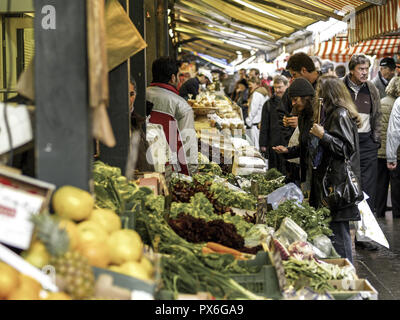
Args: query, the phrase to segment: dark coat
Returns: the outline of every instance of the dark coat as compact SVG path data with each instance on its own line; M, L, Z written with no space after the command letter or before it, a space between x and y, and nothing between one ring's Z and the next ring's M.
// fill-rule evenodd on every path
M295 158L300 157L300 182L305 182L306 180L308 169L310 163L309 154L309 145L310 135L309 131L311 130L313 123L313 116L311 106L309 106L301 112L298 118L299 136L299 146L289 147L288 149L288 153L283 155L287 159L291 159Z
M275 95L265 103L262 110L262 112L259 143L260 147L267 147L266 157L268 158L268 164L269 168L275 168L279 171L284 174L286 172L284 163L285 163L283 156L275 152L272 147L280 145L284 145L285 143L280 132L279 119L277 109L281 102L281 98Z
M190 99L189 98L189 94L193 94L192 99L196 99L197 95L198 95L200 86L200 82L198 78L196 77L189 79L185 82L184 82L179 91L179 95L185 99L186 100Z
M358 131L355 121L351 119L347 110L342 107L332 107L325 110L325 117L324 128L325 132L319 144L323 147L323 153L321 162L316 170L312 170L310 205L317 208L322 206L322 199L323 195L322 180L329 165L337 175L337 182L343 181L345 169L345 157L350 160L351 167L354 172L361 182L360 165L359 140ZM337 222L342 221L355 221L360 220L360 214L356 205L335 212L331 210L332 220Z
M282 139L282 145L287 146L292 135L295 130L295 128L289 127L285 127L283 124L283 117L290 114L292 110L292 104L288 94L288 88L283 95L280 104L277 108L278 121L279 129Z

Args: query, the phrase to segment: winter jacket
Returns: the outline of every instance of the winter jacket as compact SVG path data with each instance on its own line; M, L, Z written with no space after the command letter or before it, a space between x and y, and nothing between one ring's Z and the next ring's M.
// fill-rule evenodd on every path
M271 99L267 100L264 105L262 111L261 121L260 136L260 142L259 140L260 147L271 147L285 144L280 133L279 119L278 117L277 108L281 102L281 98L275 95Z
M196 77L189 79L185 82L182 85L179 90L179 95L185 99L186 100L190 99L189 98L189 94L192 94L192 99L196 99L197 95L199 94L200 82L198 78Z
M396 99L391 112L387 131L386 152L386 156L387 162L397 162L398 157L397 156L398 148L400 144L400 97Z
M283 155L287 159L292 159L300 157L300 182L305 182L308 174L310 161L309 156L309 144L310 134L309 132L313 125L313 117L312 110L306 107L301 113L298 118L299 136L299 145L288 148L288 153Z
M381 139L381 146L379 150L378 151L378 158L382 158L386 159L386 149L387 133L390 116L392 110L396 99L395 97L388 95L385 98L381 99L381 111L382 115L381 120L381 128L382 132ZM398 157L400 154L400 152L398 152Z
M169 114L176 119L181 136L184 149L185 150L186 160L188 164L189 172L192 174L197 171L198 163L198 145L194 123L194 112L190 105L181 97L177 94L169 90L155 86L147 87L146 94L146 99L154 104L153 111L157 111Z
M366 84L368 90L370 94L371 100L371 104L372 108L370 116L370 122L373 140L376 143L380 146L381 142L381 123L380 119L381 115L380 107L381 109L380 101L380 97L379 92L375 85L371 81L367 81ZM347 75L343 80L351 95L355 102L355 95L353 91L349 85L349 79L350 75Z
M338 185L345 179L345 158L349 159L351 167L357 177L361 182L359 143L358 129L354 120L350 118L348 111L342 107L332 107L325 109L325 117L324 128L325 132L319 144L323 147L323 153L321 162L316 169L312 171L312 178L310 200L310 205L317 208L322 206L323 193L322 180L329 166L336 175L337 179L336 182ZM360 220L360 215L356 205L335 212L331 210L332 221L355 221Z

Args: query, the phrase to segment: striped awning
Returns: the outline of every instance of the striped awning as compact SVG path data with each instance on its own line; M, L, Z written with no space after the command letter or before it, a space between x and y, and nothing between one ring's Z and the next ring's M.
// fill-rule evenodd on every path
M348 24L349 41L352 45L358 42L371 39L399 30L400 10L400 1L396 0L388 0L384 6L371 6L360 12L355 15L355 19L349 19Z
M362 53L370 56L375 55L379 58L390 56L400 53L400 36L387 36L380 38L361 42L354 46L351 47L347 37L335 37L331 40L320 43L318 49L315 54L322 59L328 59L335 62L347 62L354 53Z

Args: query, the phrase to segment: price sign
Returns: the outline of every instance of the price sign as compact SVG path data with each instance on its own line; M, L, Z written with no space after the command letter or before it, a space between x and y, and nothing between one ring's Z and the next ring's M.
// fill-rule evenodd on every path
M45 199L38 195L28 193L22 190L0 184L0 242L4 243L13 247L25 250L29 248L34 226L30 219L33 214L39 213Z

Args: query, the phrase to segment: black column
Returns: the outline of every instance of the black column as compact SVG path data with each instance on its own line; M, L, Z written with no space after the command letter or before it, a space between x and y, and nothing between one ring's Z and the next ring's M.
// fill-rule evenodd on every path
M125 172L127 159L129 151L130 132L129 109L129 65L128 60L109 72L109 81L110 103L107 109L110 120L116 140L117 145L111 149L100 143L100 160L109 165L121 168L123 175ZM119 1L126 11L128 6L127 0L119 0Z
M88 100L88 74L86 32L86 2L81 0L35 0L35 87L36 113L35 118L36 136L37 178L53 183L59 187L63 185L72 185L88 191L92 174L92 162L93 150ZM41 13L44 7L48 10Z
M142 116L145 116L146 112L145 108L146 104L146 88L147 84L146 65L146 48L135 55L130 59L130 72L132 76L135 80L137 85L136 89L137 93L135 104L135 111ZM145 13L144 0L130 0L129 5L129 12L131 20L138 30L143 38L146 39L145 17Z

